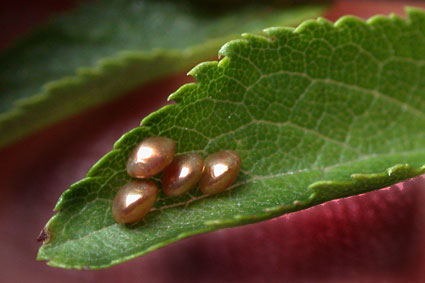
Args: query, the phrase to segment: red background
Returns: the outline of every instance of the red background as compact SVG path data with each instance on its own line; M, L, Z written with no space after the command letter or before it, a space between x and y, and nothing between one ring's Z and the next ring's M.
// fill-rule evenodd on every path
M0 151L0 187L2 191L0 202L0 282L209 282L425 282L425 205L424 185L407 183L362 195L330 202L305 210L256 224L228 229L189 238L170 245L147 255L107 269L95 271L65 270L46 266L45 262L36 262L35 258L39 245L35 240L40 230L52 215L52 209L59 195L72 183L82 178L94 162L111 149L113 142L130 129L137 126L142 117L165 104L167 96L181 85L193 80L181 73L135 90L116 100L61 122ZM0 2L0 48L6 48L20 34L31 29L37 23L47 22L52 12L62 12L74 6L77 1L73 0L60 1L45 0L37 1ZM403 15L403 2L365 1L337 1L326 14L327 19L334 20L345 14L352 14L366 18L378 13L385 14L393 12ZM413 5L425 7L421 2L409 2Z

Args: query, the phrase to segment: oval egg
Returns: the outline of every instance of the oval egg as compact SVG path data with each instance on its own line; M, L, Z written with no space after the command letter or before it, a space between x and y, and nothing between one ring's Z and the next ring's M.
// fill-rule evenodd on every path
M150 137L145 139L134 148L129 157L126 166L128 175L135 178L149 178L159 173L171 163L174 157L175 151L175 142L167 137Z
M164 170L162 177L162 188L164 192L167 196L178 196L187 192L197 184L201 177L203 171L204 165L204 159L198 154L190 153L177 156L175 158L169 166Z
M205 160L204 171L200 180L199 185L201 191L205 194L214 194L219 193L223 191L233 184L237 177L239 173L241 165L241 159L238 153L234 151L230 150L226 150L218 152L209 155Z
M157 185L153 182L148 180L139 180L128 183L119 189L112 203L112 214L116 222L124 224L138 221L146 215L154 205L157 199L158 193Z

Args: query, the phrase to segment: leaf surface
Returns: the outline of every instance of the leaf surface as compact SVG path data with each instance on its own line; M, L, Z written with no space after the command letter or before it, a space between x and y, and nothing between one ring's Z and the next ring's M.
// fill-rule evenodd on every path
M111 99L139 85L156 78L187 69L195 64L214 56L221 45L245 31L255 31L271 25L294 25L306 19L319 15L323 10L323 6L297 6L293 8L274 8L264 5L255 8L249 7L235 11L224 11L208 12L204 6L192 6L186 1L153 1L105 0L85 4L71 14L56 19L49 26L42 28L0 56L0 135L0 147L33 132L42 127L69 116L86 108Z
M199 65L190 72L197 82L183 86L169 97L177 104L167 106L151 114L142 121L142 126L127 133L116 143L113 150L100 160L88 173L86 178L71 186L60 198L55 209L59 211L45 226L52 239L39 249L38 259L48 260L50 265L68 268L104 268L149 252L167 244L188 236L227 227L256 222L308 207L330 200L382 188L425 172L425 12L409 8L407 20L394 16L389 17L377 16L366 22L354 17L344 17L334 24L324 19L307 21L297 28L270 28L265 31L265 36L245 34L244 39L232 41L224 45L220 51L223 58L220 62L207 62ZM155 208L138 224L127 226L116 224L111 215L111 201L118 188L130 180L125 171L125 162L130 151L143 138L156 135L167 136L177 141L177 153L196 151L204 156L222 149L238 150L242 158L242 171L236 182L229 190L215 196L204 196L196 189L189 194L176 198L168 198L161 194Z

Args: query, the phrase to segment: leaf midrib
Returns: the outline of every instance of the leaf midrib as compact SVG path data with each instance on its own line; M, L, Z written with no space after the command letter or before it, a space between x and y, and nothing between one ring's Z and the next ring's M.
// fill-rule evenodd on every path
M230 188L235 188L239 186L244 185L256 180L260 180L304 172L318 170L323 170L323 172L327 172L333 168L374 157L383 156L394 154L404 154L418 152L417 150L392 153L372 154L368 154L364 155L357 149L345 143L323 135L314 130L300 126L290 121L280 122L273 122L254 118L247 108L247 112L251 116L251 121L240 126L240 127L214 137L208 137L199 132L194 129L190 129L209 140L207 147L212 140L228 135L248 126L260 123L272 125L280 127L287 125L315 135L325 141L337 144L344 148L348 149L355 152L360 156L356 159L322 168L306 168L294 171L263 176L254 175L250 172L245 174L253 177L241 183L235 184ZM300 95L301 98L310 86L317 82L327 83L359 91L364 94L370 94L376 97L386 100L410 113L425 119L425 114L407 104L385 94L375 89L371 89L349 84L343 82L328 78L323 79L319 78L314 78L304 73L281 70L281 71L265 74L261 74L259 78L249 87L245 86L239 82L246 89L243 100L248 90L258 83L262 79L271 76L282 74L300 76L310 80L309 84ZM185 202L169 205L162 208L155 208L154 210L162 211L163 209L191 204L191 202L205 198L207 196L200 196ZM115 225L113 224L91 232L79 238L71 239L57 245L59 247L71 241L78 241L93 234ZM204 98L217 102L223 102L242 105L246 107L242 102L224 101L218 99ZM118 171L108 177L105 183L117 173ZM99 198L96 198L89 203L99 200ZM112 200L103 199L107 202ZM101 177L90 177L95 179ZM63 227L66 227L66 222ZM198 152L205 152L201 150ZM119 172L123 172L121 169ZM77 215L82 212L80 211Z
M325 167L307 168L287 172L268 175L261 176L255 175L251 178L242 182L237 183L228 188L226 191L231 190L254 181L260 180L264 180L288 175L294 175L300 173L312 171L320 171L327 172L332 169L352 163L366 160L370 158L381 157L386 156L390 156L394 154L401 155L420 153L423 151L415 149L417 150L377 154L369 154L363 155L356 159L340 163ZM79 241L98 233L109 228L120 224L114 223L93 231L92 231L80 237L72 239L69 239L59 244L55 244L55 248L59 248L70 243ZM209 195L201 195L187 201L164 206L164 207L151 209L154 211L158 211L162 212L164 209L181 206L185 206L195 201L203 199L209 197ZM110 202L113 200L107 199L96 198L87 203L88 204L100 200ZM275 207L261 209L264 211L268 210ZM66 227L66 223L65 223L63 227ZM147 250L147 248L142 250ZM356 173L350 174L352 175ZM236 220L233 222L237 222ZM184 154L185 152L181 153Z

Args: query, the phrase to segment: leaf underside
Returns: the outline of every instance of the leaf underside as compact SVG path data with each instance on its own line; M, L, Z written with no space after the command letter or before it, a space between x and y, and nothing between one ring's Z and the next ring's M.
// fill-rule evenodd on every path
M298 6L291 8L272 8L267 5L256 7L249 7L231 12L219 11L212 13L201 7L193 7L187 2L142 0L138 1L120 0L104 0L85 4L71 14L56 19L48 26L39 30L0 56L0 139L0 146L6 145L47 125L81 111L86 108L112 99L141 84L159 77L185 70L202 61L213 57L222 44L231 39L238 38L241 32L259 30L270 25L295 25L306 19L318 16L323 10L323 6Z
M67 268L104 268L149 252L167 244L188 236L227 227L256 222L338 198L385 187L425 172L425 12L409 8L407 20L394 16L376 16L366 22L354 17L344 17L334 24L324 19L307 21L297 28L270 28L265 31L265 36L245 34L243 39L229 42L219 51L224 58L219 62L208 62L198 65L190 73L198 82L185 85L169 97L178 104L167 106L151 114L142 121L142 126L127 133L114 145L114 149L99 161L88 173L86 178L71 186L60 198L55 209L59 211L46 225L52 240L39 249L38 259L47 260L49 265ZM229 190L215 196L204 196L196 189L179 198L168 198L161 194L155 208L139 224L124 226L115 223L111 215L111 201L118 188L130 180L125 171L125 162L131 149L143 138L157 135L168 136L177 142L177 153L198 152L204 156L222 149L238 150L242 158L242 171L236 182Z

